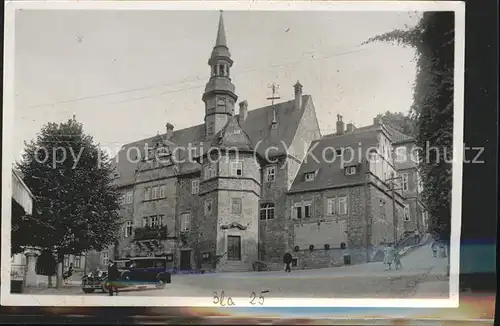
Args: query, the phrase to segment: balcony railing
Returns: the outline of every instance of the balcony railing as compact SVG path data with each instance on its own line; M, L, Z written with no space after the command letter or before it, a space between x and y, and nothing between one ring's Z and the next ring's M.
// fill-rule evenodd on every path
M134 234L134 240L138 241L143 240L166 240L168 237L168 231L166 226L160 226L158 227L144 227L135 229Z

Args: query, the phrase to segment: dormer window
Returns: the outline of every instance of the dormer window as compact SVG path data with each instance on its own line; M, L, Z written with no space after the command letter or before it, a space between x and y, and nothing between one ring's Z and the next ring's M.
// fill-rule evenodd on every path
M242 176L242 162L240 161L234 161L232 162L231 163L231 175L234 176Z
M305 181L313 181L315 178L315 172L307 172L309 173L305 173Z
M356 166L347 166L349 167L345 167L345 175L352 175L356 174L357 171Z

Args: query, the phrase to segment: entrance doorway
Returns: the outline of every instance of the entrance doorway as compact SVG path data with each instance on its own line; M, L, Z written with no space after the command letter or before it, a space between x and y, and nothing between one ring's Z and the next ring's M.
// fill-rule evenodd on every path
M182 250L180 254L180 269L183 270L191 270L191 250Z

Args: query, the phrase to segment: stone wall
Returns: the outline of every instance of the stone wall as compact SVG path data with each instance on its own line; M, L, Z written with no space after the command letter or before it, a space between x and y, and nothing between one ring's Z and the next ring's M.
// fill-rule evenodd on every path
M282 155L275 164L267 165L276 167L276 173L275 180L271 182L266 182L265 175L267 166L262 166L262 176L261 199L259 206L259 235L260 259L270 263L281 263L283 255L287 250L287 240L289 216L287 213L287 197L286 197L288 174L288 165L286 157ZM260 204L273 203L275 206L274 219L268 220L260 220Z
M296 252L292 252L293 259L297 259L297 266L291 268L298 269L310 269L343 266L343 258L342 251L338 248L330 248L328 251L323 248L316 248L312 251L308 249L300 250Z
M260 175L260 167L258 163L251 154L247 155L240 153L238 160L243 162L243 168L241 177L230 176L230 162L219 161L219 175L217 187L214 191L217 195L217 253L219 254L228 252L227 237L231 235L241 237L241 260L230 260L227 254L222 258L217 267L217 271L247 271L252 270L252 265L258 258L259 224ZM241 200L241 214L233 213L232 206L232 200ZM232 223L236 223L245 229L241 229Z
M291 209L296 202L307 201L311 201L312 205L312 214L310 218L292 219L292 225L312 223L317 224L318 222L322 223L326 222L347 221L347 243L350 248L355 248L364 245L365 241L364 237L365 215L366 206L365 195L365 188L362 186L354 186L311 192L290 194L288 204ZM329 198L333 198L346 195L347 199L347 214L343 215L328 216L327 203ZM332 239L332 241L338 243L339 239ZM312 238L315 233L311 233Z
M199 234L205 232L200 223L203 218L203 204L198 194L192 194L192 181L196 180L200 181L200 172L198 172L178 178L177 193L176 220L175 229L176 236L180 236L181 224L181 216L185 213L189 213L191 218L189 231L186 244L181 241L177 241L178 247L175 251L174 260L176 262L176 266L180 266L180 249L192 249L191 260L191 266L201 268L201 266L197 263L201 263L200 248L198 245L199 238ZM203 248L205 250L209 249L210 248Z
M371 203L371 215L372 225L371 230L372 232L371 245L379 245L388 241L392 242L393 240L394 227L393 218L393 202L389 192L383 191L376 186L370 185ZM402 235L404 231L403 202L395 201L396 210L396 214L398 218L398 236Z

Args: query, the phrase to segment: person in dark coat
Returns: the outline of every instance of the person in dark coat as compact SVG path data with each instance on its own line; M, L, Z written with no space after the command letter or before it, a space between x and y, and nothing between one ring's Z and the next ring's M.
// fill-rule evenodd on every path
M119 278L119 272L116 263L110 259L108 267L108 283L109 295L113 297L113 292L115 292L117 296L118 294L117 282Z
M290 253L286 253L284 256L284 262L286 266L285 268L285 272L291 272L291 268L290 265L292 261L292 255Z

